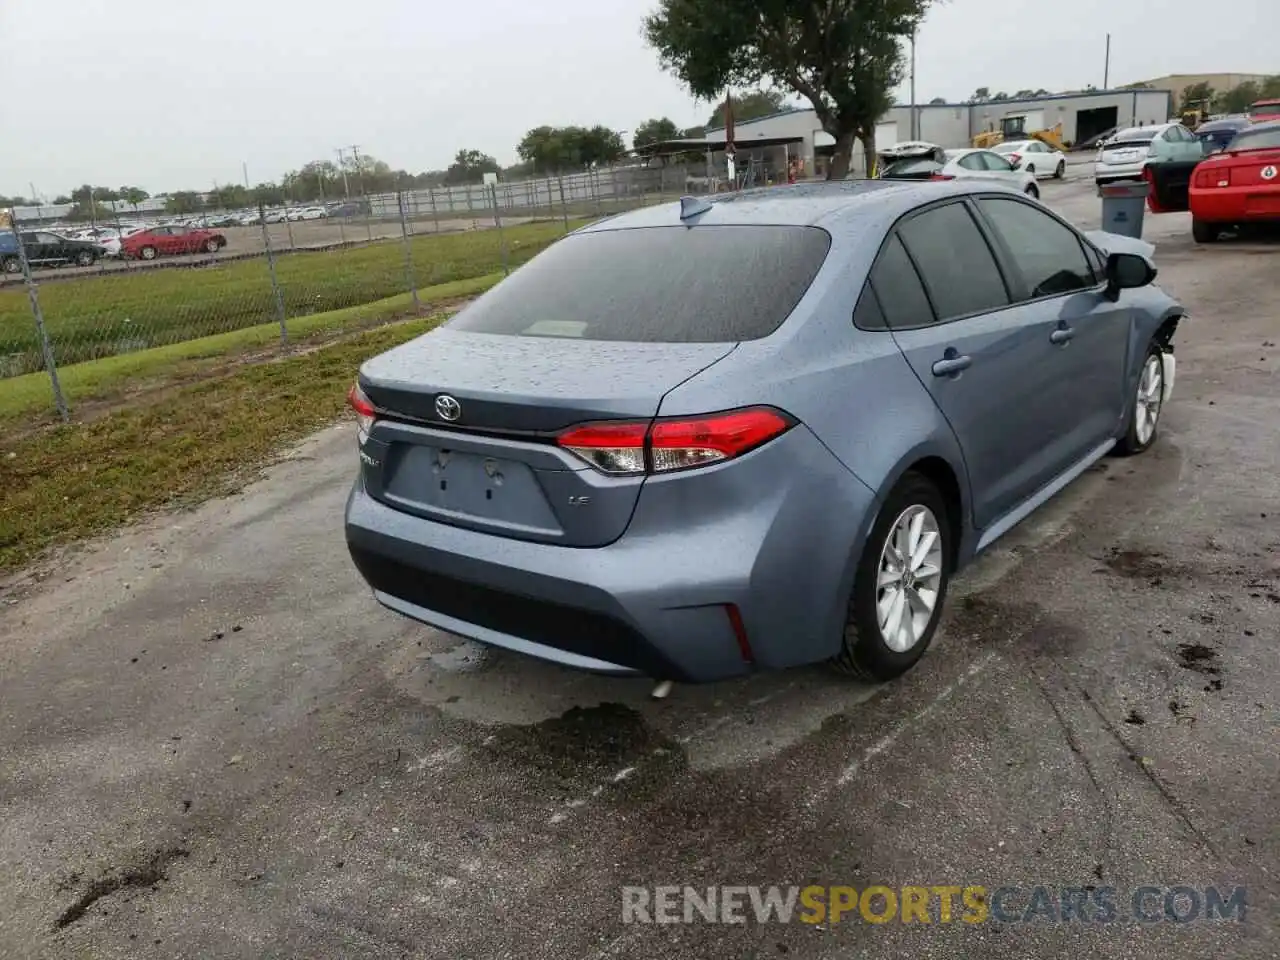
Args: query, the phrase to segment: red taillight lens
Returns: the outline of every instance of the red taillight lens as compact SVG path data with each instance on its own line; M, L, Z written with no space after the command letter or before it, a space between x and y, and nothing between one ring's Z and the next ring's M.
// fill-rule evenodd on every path
M950 175L935 173L928 178L933 181L947 181L955 179L954 175Z
M741 455L783 434L794 422L776 410L760 407L690 418L675 418L644 422L592 423L570 428L556 438L561 447L574 453L604 473L618 475L671 472L721 462Z
M1022 157L1018 154L1014 153L1015 154L1010 154L1008 158L1010 163L1016 167L1019 163Z
M1227 187L1231 186L1231 167L1216 163L1203 164L1196 168L1194 175L1194 185L1198 188L1206 188Z
M376 419L376 409L360 388L357 381L350 389L348 395L348 403L357 415L358 427L362 443Z

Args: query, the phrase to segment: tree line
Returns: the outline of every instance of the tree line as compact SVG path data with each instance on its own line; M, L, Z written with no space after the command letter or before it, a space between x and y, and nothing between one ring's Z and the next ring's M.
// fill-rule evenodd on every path
M1265 77L1262 82L1246 81L1227 90L1217 91L1209 84L1204 82L1192 85L1183 90L1179 108L1183 112L1199 109L1207 113L1241 114L1246 112L1252 103L1265 99L1280 99L1280 74Z

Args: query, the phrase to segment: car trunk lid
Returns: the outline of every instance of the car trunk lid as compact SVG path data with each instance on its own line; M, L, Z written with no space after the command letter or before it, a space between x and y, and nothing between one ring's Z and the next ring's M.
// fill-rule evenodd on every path
M1104 165L1129 165L1145 160L1149 155L1152 142L1152 138L1132 138L1121 141L1114 141L1105 145L1102 152L1101 161Z
M370 495L399 510L446 523L517 538L585 547L608 544L625 532L644 476L607 477L555 444L555 434L574 424L599 420L653 419L665 393L729 354L735 343L640 343L462 332L443 328L366 362L358 385L380 413L362 448L362 473Z

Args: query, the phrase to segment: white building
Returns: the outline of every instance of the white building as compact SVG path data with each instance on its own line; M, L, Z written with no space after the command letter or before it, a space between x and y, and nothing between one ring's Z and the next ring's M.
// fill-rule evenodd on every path
M1061 138L1072 144L1119 126L1139 126L1165 122L1175 114L1171 93L1164 90L1125 89L1064 94L1024 99L991 100L969 103L916 105L918 131L911 135L911 106L897 105L876 126L876 144L881 147L909 139L921 139L950 149L970 146L975 135L994 130L1031 132L1061 126ZM752 139L800 138L793 147L772 148L771 162L781 170L785 154L799 152L810 175L818 171L834 146L834 139L823 131L813 109L797 109L735 124L735 149L750 156ZM861 142L855 144L851 172L865 173ZM705 140L724 143L724 127L706 130Z

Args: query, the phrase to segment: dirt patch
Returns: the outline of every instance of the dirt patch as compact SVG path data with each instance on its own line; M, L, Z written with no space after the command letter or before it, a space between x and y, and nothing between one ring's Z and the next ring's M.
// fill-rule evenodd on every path
M1203 644L1192 643L1190 644L1180 644L1177 649L1179 665L1186 669L1208 676L1216 676L1221 672L1219 667L1215 665L1218 657L1217 652Z
M1103 560L1106 570L1117 575L1136 580L1147 580L1151 586L1161 586L1166 578L1174 578L1182 575L1184 571L1181 567L1170 563L1158 552L1135 549L1114 548Z
M168 867L174 860L187 857L190 852L184 848L175 847L158 850L141 863L115 870L108 870L89 884L81 895L63 911L55 922L55 929L63 929L83 918L91 906L100 900L122 890L130 888L150 888L167 878ZM72 874L77 880L79 874Z

